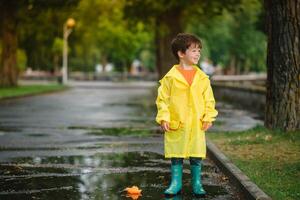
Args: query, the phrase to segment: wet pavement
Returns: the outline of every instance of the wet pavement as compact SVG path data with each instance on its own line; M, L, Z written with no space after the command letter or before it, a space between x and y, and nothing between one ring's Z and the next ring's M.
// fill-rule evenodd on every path
M129 186L136 185L142 189L142 196L137 199L164 199L163 192L169 181L169 161L163 158L163 143L162 135L157 133L154 122L155 109L153 102L155 95L151 89L154 84L116 83L105 83L93 84L74 84L74 88L68 91L19 99L0 101L0 199L133 199L124 193L123 189ZM206 158L204 165L203 182L208 194L207 199L238 199L234 189L228 184L228 180L210 160ZM232 106L222 103L218 103L220 114L215 126L211 131L228 130L241 130L249 128L261 122L255 119L255 116L244 111L236 110ZM186 161L184 168L184 179L183 194L173 199L195 199L191 194L189 165Z

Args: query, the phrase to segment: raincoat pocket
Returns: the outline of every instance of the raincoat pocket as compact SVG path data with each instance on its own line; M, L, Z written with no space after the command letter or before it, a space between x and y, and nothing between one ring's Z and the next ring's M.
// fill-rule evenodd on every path
M179 140L183 137L184 131L182 122L178 121L171 121L170 124L170 131L166 132L165 133L166 140L170 142L174 142Z
M170 130L175 131L182 127L182 123L179 121L171 121L169 126L170 128Z

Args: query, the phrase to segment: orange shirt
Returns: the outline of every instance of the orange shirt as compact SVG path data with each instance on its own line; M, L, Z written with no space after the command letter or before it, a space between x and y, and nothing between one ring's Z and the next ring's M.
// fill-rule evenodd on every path
M196 69L192 68L194 69L188 70L184 69L180 67L177 67L177 68L181 73L184 77L186 81L187 81L189 85L191 85L193 81L195 73L196 73Z

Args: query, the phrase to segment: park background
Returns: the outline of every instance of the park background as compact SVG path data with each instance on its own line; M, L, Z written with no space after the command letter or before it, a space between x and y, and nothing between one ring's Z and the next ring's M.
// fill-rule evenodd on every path
M145 81L156 81L164 75L175 62L170 50L170 41L178 32L190 32L200 37L203 43L203 47L200 63L210 62L214 69L211 79L216 88L221 84L231 87L238 87L244 84L253 90L262 92L266 100L264 109L256 110L264 121L265 127L261 125L245 132L223 133L211 133L210 138L256 183L275 199L297 199L299 195L299 138L299 45L299 12L295 12L299 6L299 1L286 1L282 4L277 2L257 0L174 1L128 0L78 0L58 1L24 0L0 1L1 23L1 35L0 50L1 54L0 77L0 97L4 98L69 88L54 82L63 83L62 71L64 43L63 29L70 31L68 37L67 56L68 76L71 81L103 81L107 80L116 82ZM255 107L255 101L246 108ZM42 84L26 85L33 82ZM45 80L52 84L44 85ZM237 81L233 81L234 77L239 77ZM155 108L151 106L153 113ZM257 78L252 79L251 75Z

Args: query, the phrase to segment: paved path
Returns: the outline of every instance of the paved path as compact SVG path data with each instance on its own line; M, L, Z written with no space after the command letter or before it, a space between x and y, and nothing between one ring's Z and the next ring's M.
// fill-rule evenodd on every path
M143 189L143 196L139 199L163 199L162 193L167 184L169 177L169 162L162 157L162 136L157 134L149 137L129 136L114 136L104 132L119 131L118 127L132 127L145 129L153 127L154 114L147 103L154 94L150 92L154 84L144 83L135 84L131 83L123 84L103 83L93 84L87 83L81 84L73 83L74 88L62 93L57 93L12 100L6 100L0 101L0 199L22 199L26 198L39 199L129 199L121 192L125 187L136 184ZM215 165L207 158L204 163L204 184L209 194L207 199L237 199L236 193ZM249 124L241 119L252 120L251 126L258 122L242 111L236 111L231 106L224 104L219 104L222 108L220 119L219 130L229 126L237 119L241 121L239 129L248 128ZM184 181L184 195L176 199L192 199L190 188L189 167L186 163Z

